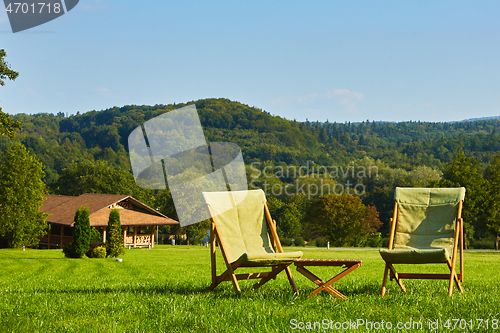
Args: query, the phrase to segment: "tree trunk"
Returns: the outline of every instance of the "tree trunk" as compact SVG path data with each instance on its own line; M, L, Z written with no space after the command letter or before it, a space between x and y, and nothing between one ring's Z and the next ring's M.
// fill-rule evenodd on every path
M499 244L500 238L498 233L496 234L495 249L498 250L499 248Z

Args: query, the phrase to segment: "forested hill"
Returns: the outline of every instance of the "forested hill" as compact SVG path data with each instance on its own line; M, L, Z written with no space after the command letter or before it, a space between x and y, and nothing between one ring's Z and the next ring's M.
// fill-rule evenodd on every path
M208 142L225 141L236 143L241 147L246 164L255 161L270 161L275 164L302 165L308 161L321 165L346 165L353 160L369 157L382 162L389 167L410 170L423 165L437 170L450 160L462 145L466 155L475 157L485 164L489 163L500 149L500 121L496 119L449 123L409 122L392 123L386 122L340 123L300 122L275 116L263 110L226 99L204 99L195 102ZM54 182L63 169L73 161L90 160L105 160L116 167L130 170L127 152L127 141L129 133L140 124L165 112L194 103L190 102L185 104L144 106L131 105L98 111L91 111L66 117L62 114L18 114L13 117L22 123L23 131L15 139L22 142L35 153L45 166L47 184ZM1 149L13 143L6 138L0 138Z

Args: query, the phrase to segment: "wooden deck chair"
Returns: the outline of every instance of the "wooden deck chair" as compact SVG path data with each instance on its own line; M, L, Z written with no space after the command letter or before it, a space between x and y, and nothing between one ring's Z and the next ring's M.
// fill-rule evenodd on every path
M285 270L294 293L299 293L293 279L289 265L303 256L301 251L284 253L277 234L275 221L272 220L266 202L265 193L261 190L250 190L248 191L216 192L202 192L211 218L210 241L212 284L206 290L212 290L223 281L231 281L237 294L242 294L237 280L260 279L253 287L257 289L281 272ZM223 273L217 276L216 263L216 249L215 242L216 236L227 270ZM235 274L235 270L241 267L271 267L270 271L257 273Z
M463 201L465 197L465 188L396 188L394 214L391 220L391 230L388 249L381 249L380 254L386 263L384 273L381 295L385 295L388 272L391 280L395 279L402 290L406 292L402 279L444 279L449 280L448 293L451 297L454 281L459 291L463 293L461 282L464 278L463 239L463 221L461 216ZM393 264L427 264L429 263L443 263L448 265L450 274L432 274L398 273ZM459 248L460 256L460 273L456 273L455 267L457 259L457 248Z

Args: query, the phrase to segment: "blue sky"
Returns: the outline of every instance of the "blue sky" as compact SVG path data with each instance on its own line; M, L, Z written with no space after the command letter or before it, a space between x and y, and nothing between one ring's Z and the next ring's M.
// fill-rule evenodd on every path
M8 113L66 112L70 114L130 104L143 105L179 103L205 98L229 98L289 119L345 122L369 120L402 121L410 120L449 121L500 115L500 1L284 1L149 1L81 0L75 8L61 17L37 27L13 35L5 11L0 11L0 47L6 50L10 67L20 72L19 79L0 88L0 106Z

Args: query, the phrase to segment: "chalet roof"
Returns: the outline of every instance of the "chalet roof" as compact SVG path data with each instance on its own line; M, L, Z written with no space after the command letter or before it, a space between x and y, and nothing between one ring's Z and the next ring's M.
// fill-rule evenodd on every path
M74 222L74 216L77 209L82 206L87 206L89 209L91 226L107 226L109 214L112 208L116 208L120 210L120 221L123 226L132 225L169 225L178 224L179 222L169 218L134 198L127 195L101 194L87 193L77 197L73 196L44 195L47 199L43 201L41 210L49 215L47 222L53 224L72 226Z

